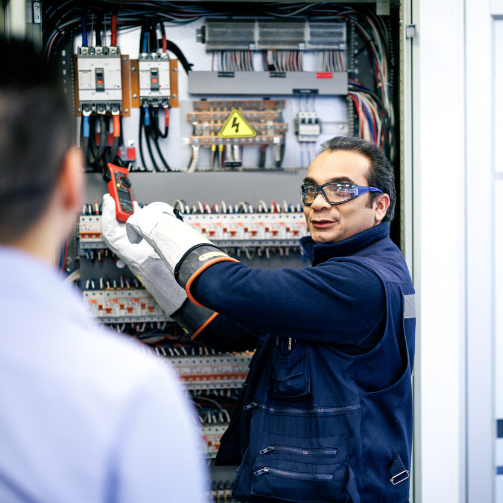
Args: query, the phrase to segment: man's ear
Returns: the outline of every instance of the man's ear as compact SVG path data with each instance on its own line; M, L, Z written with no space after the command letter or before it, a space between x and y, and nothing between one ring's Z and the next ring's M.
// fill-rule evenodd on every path
M85 179L81 151L74 146L69 149L64 158L60 179L58 184L58 188L60 195L60 200L64 210L68 210L73 214L80 212L83 202L85 186Z
M375 212L375 220L376 224L381 223L383 219L386 214L387 210L390 205L390 199L388 194L383 194L374 200L373 205Z

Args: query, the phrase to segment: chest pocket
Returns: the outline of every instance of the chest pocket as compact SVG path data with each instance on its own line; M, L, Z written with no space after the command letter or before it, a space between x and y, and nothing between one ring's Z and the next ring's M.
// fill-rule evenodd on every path
M268 387L268 391L271 396L280 400L300 400L308 397L311 393L311 386L309 362L306 353L305 347L300 343L294 347L286 356L275 346L272 361L272 365Z

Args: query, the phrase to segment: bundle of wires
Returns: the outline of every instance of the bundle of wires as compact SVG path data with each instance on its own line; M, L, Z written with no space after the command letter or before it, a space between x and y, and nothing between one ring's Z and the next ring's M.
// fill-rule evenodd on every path
M66 44L71 39L73 32L81 26L82 18L93 19L103 16L105 26L107 13L114 12L115 17L113 21L117 30L122 31L139 28L144 21L169 23L175 25L185 25L204 17L220 16L231 14L227 5L214 5L210 8L205 6L185 4L178 5L174 2L156 1L142 2L138 1L108 0L91 0L81 1L55 0L47 3L47 7L43 14L43 45L46 56L50 59L54 57ZM178 58L186 71L190 70L190 65L184 57L177 54ZM87 30L84 29L83 45L86 46L88 42ZM168 41L166 50L172 50ZM85 28L90 28L88 23Z
M253 62L253 53L250 51L218 51L217 59L218 63L218 71L254 71ZM213 67L215 55L215 51L214 50L212 61L212 70L213 72Z
M122 165L118 152L119 145L123 143L122 138L121 117L118 112L118 107L112 116L113 130L113 143L110 148L108 145L108 133L110 118L103 113L96 115L91 115L89 111L85 106L81 122L81 131L80 138L84 159L91 171L98 171L102 172L108 162L120 165ZM99 132L96 131L96 124L99 124ZM96 140L96 136L100 136L97 144Z
M365 86L355 80L350 78L349 95L354 104L358 118L359 131L359 135L362 139L369 140L383 147L386 152L393 152L393 145L390 141L390 133L391 127L388 116L381 100Z
M292 72L303 71L303 51L283 50L270 50L264 52L263 60L265 71L271 71Z
M339 50L328 50L326 51L320 51L318 54L318 64L320 71L325 72L345 72L345 64L343 56L343 51Z

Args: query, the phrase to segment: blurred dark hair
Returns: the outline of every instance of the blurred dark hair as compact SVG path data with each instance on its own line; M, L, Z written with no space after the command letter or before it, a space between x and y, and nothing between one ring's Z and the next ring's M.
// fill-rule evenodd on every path
M73 132L72 119L56 69L47 63L42 53L30 41L18 39L7 39L0 37L0 239L0 243L10 243L24 236L35 224L47 208L59 178L64 157L73 143Z
M321 146L320 153L327 151L336 151L340 150L356 152L366 157L370 162L370 168L367 180L369 186L378 188L390 197L390 205L382 221L393 221L396 203L396 195L393 169L388 159L381 148L372 142L353 137L343 136L337 136L325 142ZM380 196L378 192L370 192L369 206L371 207L375 199Z

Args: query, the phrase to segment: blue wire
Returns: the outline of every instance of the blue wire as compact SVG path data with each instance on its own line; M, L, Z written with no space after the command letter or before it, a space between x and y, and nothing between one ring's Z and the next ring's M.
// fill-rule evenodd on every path
M86 18L84 15L82 18L82 45L83 47L87 47L88 45L87 33Z
M85 138L89 138L90 136L90 124L89 117L88 115L84 115L83 118L84 121L83 126L83 135Z
M143 52L146 53L148 49L148 33L144 33L143 42Z
M150 124L150 118L148 106L144 106L145 116L144 122L145 126L149 126Z

